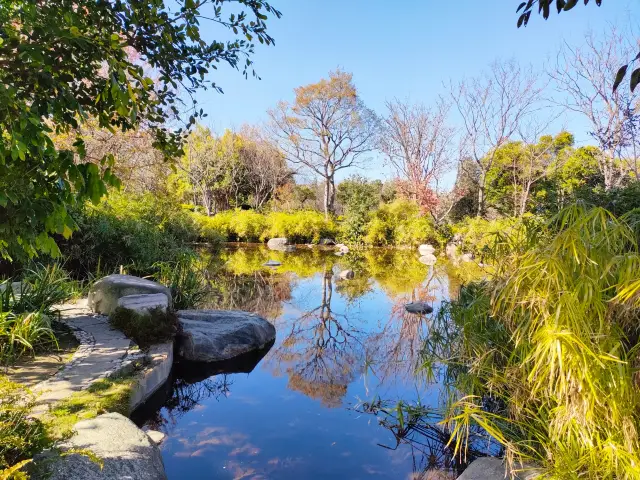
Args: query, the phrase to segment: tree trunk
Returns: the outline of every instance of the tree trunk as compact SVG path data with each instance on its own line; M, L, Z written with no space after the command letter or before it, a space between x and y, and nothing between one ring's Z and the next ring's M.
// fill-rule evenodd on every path
M486 176L486 172L482 171L479 177L478 200L477 213L477 217L482 217L485 211L485 190Z
M324 204L325 218L329 219L330 215L335 214L335 191L334 180L332 176L328 176L330 177L325 177Z

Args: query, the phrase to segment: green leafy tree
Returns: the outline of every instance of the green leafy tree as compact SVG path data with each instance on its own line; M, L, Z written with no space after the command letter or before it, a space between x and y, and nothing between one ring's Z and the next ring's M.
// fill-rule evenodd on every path
M238 0L229 17L222 16L226 0L179 0L175 2L126 0L111 1L101 0L3 0L0 5L0 254L5 258L20 255L32 256L40 252L59 253L51 234L60 233L68 237L76 226L68 211L69 206L86 199L96 202L105 194L108 185L119 185L112 169L113 157L107 153L98 163L85 161L86 150L82 137L76 138L72 149L56 148L50 136L75 128L90 118L96 119L100 128L124 131L134 130L143 125L152 132L155 146L167 157L178 156L184 132L204 112L195 110L195 101L188 106L192 113L182 128L169 127L164 124L167 116L179 117L185 96L193 99L194 92L203 88L221 89L206 75L221 62L242 70L245 76L252 71L253 38L270 45L274 41L265 28L268 14L279 17L280 13L262 0ZM205 40L201 34L202 22L233 32L226 42Z
M354 175L340 183L337 190L337 199L342 206L344 211L345 217L343 224L343 232L347 239L351 241L359 241L366 233L366 226L369 220L369 215L372 210L379 206L381 200L382 182L378 180L371 181L359 175Z

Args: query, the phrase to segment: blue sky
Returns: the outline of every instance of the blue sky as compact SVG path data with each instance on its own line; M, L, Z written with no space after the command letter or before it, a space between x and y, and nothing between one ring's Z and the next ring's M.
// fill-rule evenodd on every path
M224 67L213 73L215 80L224 89L224 95L209 91L197 94L201 106L208 114L205 123L218 132L247 123L259 123L266 120L266 111L282 99L292 100L294 87L318 81L337 67L353 73L355 83L365 103L380 114L384 111L384 101L395 97L428 104L446 92L442 83L480 74L493 60L515 57L540 69L563 40L578 45L589 27L599 33L610 23L626 25L630 16L636 23L640 17L640 0L605 0L599 9L593 1L586 7L580 4L571 12L553 16L546 22L540 17L533 17L527 29L516 29L518 0L459 0L455 1L409 0L392 2L380 0L270 0L283 14L282 19L269 19L269 31L276 40L275 47L258 46L254 59L256 70L263 80L247 79L233 69ZM575 117L564 120L582 143L588 139L584 123ZM365 173L369 176L382 177L387 172L377 159Z

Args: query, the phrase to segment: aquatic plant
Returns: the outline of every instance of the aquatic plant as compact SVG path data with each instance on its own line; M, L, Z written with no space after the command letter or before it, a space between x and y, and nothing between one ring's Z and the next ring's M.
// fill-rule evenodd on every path
M640 396L636 371L638 366L638 319L640 312L640 259L635 228L639 224L640 212L634 210L620 219L601 208L587 209L579 204L560 211L546 226L553 236L531 249L521 250L515 244L510 255L496 256L496 275L493 281L465 286L458 301L444 306L425 343L423 371L432 374L439 364L446 365L445 382L450 388L447 424L451 429L457 454L464 455L468 447L468 432L480 426L504 447L506 459L517 469L524 464L536 465L547 478L640 479Z

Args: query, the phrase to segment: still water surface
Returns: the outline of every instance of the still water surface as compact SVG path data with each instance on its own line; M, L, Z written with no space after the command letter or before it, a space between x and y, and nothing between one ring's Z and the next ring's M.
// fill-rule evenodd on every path
M441 398L440 383L426 383L415 369L420 363L421 338L429 324L429 317L405 313L404 304L418 299L431 303L436 311L441 301L456 295L460 283L452 266L442 261L432 267L420 264L417 253L388 250L369 250L338 257L331 251L300 249L294 253L272 252L262 247L229 247L210 259L214 290L205 307L242 309L260 313L276 325L277 339L269 350L234 363L214 366L207 371L192 365L176 364L171 384L134 417L140 424L163 431L169 436L161 446L168 479L408 479L447 478L433 471L459 472L464 466L453 460L438 427L428 432L409 430L373 406L392 405L400 399L437 407ZM349 268L356 272L353 280L341 280L338 273ZM283 263L276 270L262 266L269 258Z

